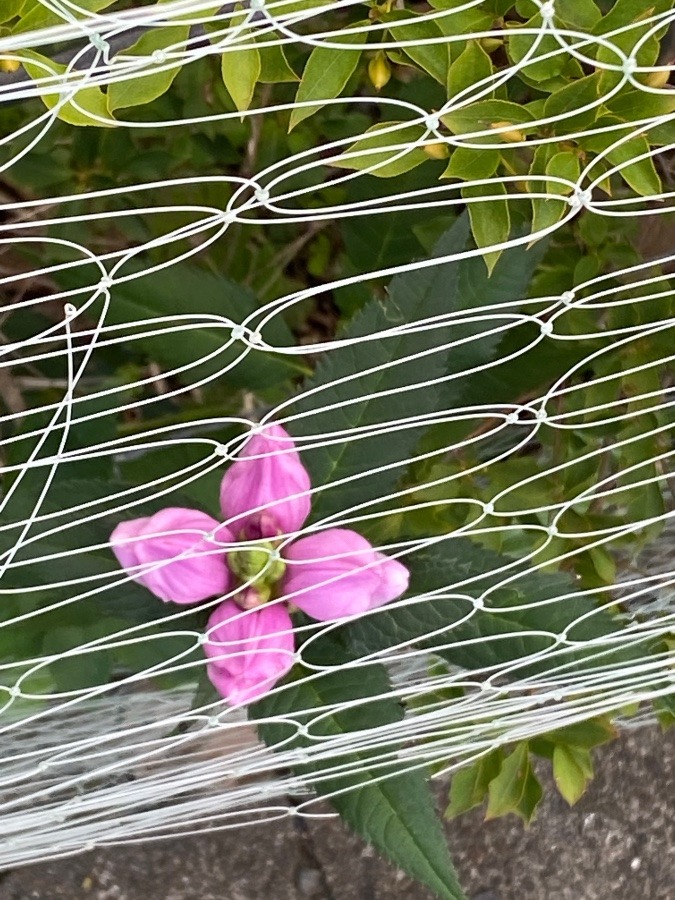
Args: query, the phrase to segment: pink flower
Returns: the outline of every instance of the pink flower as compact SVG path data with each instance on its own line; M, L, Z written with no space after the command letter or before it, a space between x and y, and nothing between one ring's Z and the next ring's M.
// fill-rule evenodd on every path
M300 531L310 512L310 478L290 437L280 425L267 425L247 441L240 455L223 477L220 492L221 508L227 524L221 525L203 513L182 509L167 509L148 519L140 519L118 525L110 541L123 568L162 599L191 604L234 588L232 598L224 601L211 615L205 651L210 660L207 672L218 692L231 703L247 703L265 694L291 668L293 656L292 624L286 602L319 621L329 621L360 614L396 599L407 590L409 575L407 567L375 550L365 538L350 529L335 528L317 532L283 545L282 536ZM217 543L230 544L225 554L213 553L214 545L199 536L217 529ZM149 572L138 570L140 563L169 561Z
M408 589L409 571L400 563L374 550L367 540L354 531L336 528L314 534L296 541L285 550L284 557L288 564L283 582L283 591L290 601L314 619L329 620L362 613L395 599Z
M209 659L208 676L220 694L232 705L250 702L267 693L292 667L294 656L293 626L288 612L284 606L277 604L268 604L254 611L244 611L231 599L219 605L209 619L204 650Z
M281 426L272 424L248 440L238 461L231 466L223 478L220 490L220 499L223 516L231 522L232 531L245 539L275 538L280 534L293 533L302 527L310 512L310 479L291 438Z
M204 538L218 528L218 543L228 543L233 540L228 531L210 516L197 510L175 507L169 507L151 516L120 523L111 534L111 546L118 560L127 573L162 600L183 604L193 604L227 592L231 582L231 573L226 565L224 551L218 552L218 545Z

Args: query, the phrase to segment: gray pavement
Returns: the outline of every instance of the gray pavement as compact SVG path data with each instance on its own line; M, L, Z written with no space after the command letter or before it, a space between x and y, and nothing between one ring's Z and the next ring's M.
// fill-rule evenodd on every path
M572 810L549 786L536 821L526 830L515 817L484 823L479 809L447 825L448 837L460 875L471 900L675 900L675 729L664 735L654 727L629 734L597 752L597 775L583 799ZM66 859L30 866L0 875L0 900L245 900L431 900L432 895L406 878L332 818L289 821L141 845L106 848Z

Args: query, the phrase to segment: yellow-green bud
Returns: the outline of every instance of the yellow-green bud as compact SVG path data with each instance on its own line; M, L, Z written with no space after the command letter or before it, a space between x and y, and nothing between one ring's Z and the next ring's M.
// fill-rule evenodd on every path
M498 38L485 37L479 40L479 44L484 51L489 54L494 52L503 45L503 41Z
M21 63L17 59L0 58L0 72L8 73L12 73L17 71L20 67Z
M269 587L279 581L283 575L286 567L284 561L278 556L274 547L270 542L263 542L257 546L248 549L231 552L228 557L228 564L233 573L238 576L241 582L254 584L260 594L269 593Z
M661 69L663 70L650 72L645 79L645 84L654 88L663 88L668 82L670 77L671 71L667 69Z
M437 142L435 143L424 145L424 151L431 159L443 159L449 157L449 150L448 145L444 142Z
M380 50L370 61L368 67L368 73L371 81L376 90L379 91L387 84L391 77L391 67L384 53Z
M499 137L506 142L521 142L525 140L525 136L523 132L513 127L512 123L505 121L501 121L497 122L493 122L490 127L494 129L506 129L499 132Z

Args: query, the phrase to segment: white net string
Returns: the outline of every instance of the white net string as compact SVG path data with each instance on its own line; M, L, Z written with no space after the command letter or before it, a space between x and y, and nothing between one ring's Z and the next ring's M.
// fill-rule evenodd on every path
M433 766L446 772L490 749L641 703L672 694L673 569L671 564L673 497L667 481L672 453L672 356L664 350L674 322L659 301L670 296L667 277L675 252L578 279L572 290L447 311L311 344L311 352L337 359L361 344L373 347L372 363L262 408L240 410L88 440L86 425L132 414L197 392L270 352L290 361L307 357L307 346L278 342L273 328L282 315L326 293L518 248L553 234L581 214L612 222L669 214L673 190L599 198L601 184L645 158L667 163L673 142L644 148L640 140L675 118L636 108L632 120L581 128L573 120L584 110L605 105L628 85L645 96L669 96L669 86L653 87L644 78L669 72L668 64L640 65L641 47L675 20L675 10L648 13L633 25L599 35L558 26L555 3L537 3L539 24L507 29L532 39L524 57L461 90L437 110L385 96L327 98L320 105L338 110L347 123L365 105L402 120L380 128L377 147L352 149L366 131L358 123L348 135L286 155L243 175L131 178L116 187L2 201L0 235L4 316L26 316L24 334L2 341L0 372L22 371L39 383L38 364L49 366L51 399L6 411L1 441L4 477L1 629L16 655L0 660L1 865L65 855L91 846L185 834L316 812L312 786L346 770L345 752L367 751L370 774ZM406 563L426 550L464 538L483 543L529 534L528 547L482 578L461 569L442 586L391 603L414 612L432 597L455 602L455 617L419 641L394 641L349 663L356 671L368 661L384 661L392 677L390 692L409 708L405 720L339 736L322 726L342 705L314 707L282 719L309 744L263 749L243 709L194 699L194 683L205 666L202 635L183 608L166 605L151 622L103 623L97 635L70 631L72 645L36 655L23 651L20 636L42 617L111 597L131 579L120 569L97 569L96 560L110 548L94 526L133 518L141 501L171 505L173 495L221 475L242 449L242 437L270 420L288 427L304 457L322 448L400 437L432 425L470 422L469 434L430 450L403 452L363 473L311 487L312 500L346 491L341 507L286 538L284 544L325 527L354 526L436 507L459 509L454 529L405 539L380 538L377 549ZM329 14L363 5L352 0L323 4L252 1L245 10L196 0L92 13L67 0L39 0L47 26L0 38L0 59L31 66L0 81L4 110L29 107L35 116L18 126L8 113L4 120L0 172L10 175L49 142L64 109L80 123L162 136L217 123L220 129L254 129L261 118L318 105L313 100L162 119L103 115L86 92L123 84L254 47L321 46L352 51L354 35L386 30L375 21L328 31ZM273 229L288 224L312 228L366 214L382 220L401 211L429 209L439 212L504 199L513 209L538 197L567 204L558 221L483 247L340 275L327 284L292 288L240 318L224 297L222 313L205 312L195 295L188 313L110 319L121 287L140 281L147 286L174 266L226 245L234 227ZM518 587L526 560L536 569L563 564L578 553L580 542L587 553L611 551L619 570L604 586L582 591L569 585L549 595L550 623L522 633L545 642L516 659L494 665L433 667L433 657L500 592ZM440 143L485 154L502 135L512 150L557 144L580 136L610 136L573 178L542 174L488 176L330 203L320 178L329 170L332 187L372 179L372 173ZM349 413L366 395L374 402L394 396L401 386L371 392L369 376L401 367L417 392L442 391L462 376L483 374L555 343L572 342L584 352L546 390L515 403L450 401L443 409L349 426ZM584 106L447 135L443 119L488 96L531 64L557 56L615 75L601 94ZM204 326L217 331L219 342L207 355L131 376L123 383L90 378L91 365L111 351L170 333L187 343ZM156 476L85 500L75 495L49 503L57 478L92 461L111 460L114 467L160 451L172 462ZM474 488L500 465L550 435L582 428L592 437L569 458L478 496ZM57 663L84 665L111 651L149 652L149 665L77 690L60 690L50 674ZM444 24L437 37L406 39L403 20L385 25L398 38L376 44L379 51L504 37L505 26L452 34L453 18L480 3L427 10L422 20ZM471 465L360 501L363 478L470 451ZM460 354L477 341L518 332L532 336L507 354L440 376L430 363L437 354ZM310 637L296 652L310 682L331 669L308 651L345 623L296 628ZM577 639L574 628L621 603L621 629ZM378 348L425 331L436 336L428 348L378 362ZM596 528L570 527L571 515L595 502L624 513ZM187 25L191 32L143 55L125 52L140 36ZM558 630L555 610L578 597L594 597L595 606ZM651 514L631 516L631 500L656 484L666 500ZM567 474L601 458L604 475L572 488ZM559 496L544 499L527 491L543 476L560 478ZM621 325L610 313L639 306L645 316ZM655 538L640 555L628 551L630 535ZM125 238L106 247L95 230L102 225ZM659 350L647 358L631 352L657 336ZM76 537L66 549L54 549L53 537L72 530ZM615 393L619 378L638 385L630 398ZM33 311L49 307L53 324L37 326ZM306 760L323 765L300 777L290 770ZM521 593L506 611L526 610L532 603ZM54 570L48 583L33 573L47 562ZM576 666L569 648L583 648L587 664ZM470 654L482 638L455 641ZM33 51L56 48L57 64ZM214 555L230 546L211 535ZM133 222L152 223L142 235ZM174 679L160 690L156 678ZM601 46L610 58L591 56ZM190 463L178 450L194 450Z

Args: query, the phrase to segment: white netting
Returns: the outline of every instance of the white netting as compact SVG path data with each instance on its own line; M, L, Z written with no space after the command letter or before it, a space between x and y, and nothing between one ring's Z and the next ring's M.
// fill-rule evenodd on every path
M478 1L427 8L421 19L441 24L437 36L405 36L405 14L385 30L402 35L372 49L401 51L471 39L530 38L518 64L506 61L451 96L441 108L424 108L411 100L358 94L326 100L342 121L340 137L277 157L257 152L261 119L312 106L312 101L260 104L245 112L176 108L176 118L107 117L99 88L131 84L149 73L177 72L222 56L242 66L242 51L252 47L326 46L352 53L357 34L384 34L385 24L366 20L368 7L351 0L327 4L253 1L235 14L234 6L188 0L92 13L69 0L39 0L33 29L0 36L0 59L26 67L3 74L1 265L4 324L9 319L23 323L2 336L2 383L6 414L2 442L6 495L3 498L0 748L3 755L0 865L70 853L94 844L137 840L312 813L312 785L353 765L346 750L367 753L367 771L434 766L446 770L492 747L673 693L672 653L665 638L673 631L672 496L666 487L672 454L672 323L667 273L675 253L650 251L650 234L642 225L647 260L615 264L612 272L579 269L573 288L391 321L348 337L312 337L312 351L338 360L331 398L323 385L259 405L250 392L225 411L203 410L197 401L193 421L171 422L173 398L199 398L200 391L272 352L295 365L308 347L278 339L274 323L328 294L449 263L449 270L488 251L515 250L556 232L580 214L622 228L625 222L654 222L670 211L669 177L650 195L637 163L654 158L666 173L672 143L644 139L674 120L648 100L670 96L667 59L644 66L639 52L675 20L675 11L654 6L629 25L594 33L560 25L556 3L537 3L535 18L517 27L495 20L490 27L453 34L453 20L482 5ZM115 595L130 579L112 564L107 539L115 523L140 515L137 504L171 505L173 495L212 489L256 421L280 421L295 437L303 457L350 442L366 454L385 435L390 456L335 484L314 484L311 496L335 498L304 534L326 525L360 526L425 509L460 510L443 532L378 538L378 549L407 563L460 537L494 546L497 534L509 562L480 577L471 566L391 605L410 609L445 597L455 612L424 639L385 641L349 665L384 660L392 678L390 692L407 703L404 719L339 736L324 721L340 703L279 719L308 740L270 752L259 743L244 710L194 699L194 684L205 663L191 611L149 600L151 622L114 614ZM377 223L410 209L452 213L459 207L506 200L515 211L534 198L564 203L562 216L479 248L368 268L366 263L313 286L284 284L277 297L243 314L228 295L217 314L195 286L180 313L152 314L124 286L170 289L172 267L213 248L225 259L234 229L297 227L298 248L335 220ZM79 136L95 131L88 124L148 135L146 175L130 175L118 185L15 197L11 191L41 149L53 150L53 167L63 166L60 113ZM438 146L493 152L496 140L513 152L598 136L571 178L549 169L369 191L373 171ZM490 97L529 65L555 57L606 75L600 92L583 104L535 109L516 124L500 114L481 128L444 128L456 112ZM363 422L349 413L360 400L389 399L400 391L441 392L466 373L502 376L506 362L541 365L543 346L569 342L577 352L545 389L504 403L499 398L452 395L433 411L386 413ZM505 591L504 626L492 633L493 644L509 636L509 614L534 604L525 579L523 559L536 568L564 563L583 550L601 571L599 586L578 591L572 579L549 591L542 608L551 611L522 633L524 655L472 668L485 636L462 629ZM213 140L244 128L249 139L239 175L192 172L164 178L161 137L208 126ZM93 377L115 350L174 333L176 364ZM563 460L554 451L540 457L541 472L511 470L507 484L491 474L501 462L537 452L552 436L575 430L584 436ZM59 689L58 665L96 671L97 660L112 651L136 662L77 690ZM360 499L361 483L387 470L428 463L423 483L399 482L387 494ZM579 113L604 107L627 86L646 99L626 106L626 119L609 112L590 126L578 124ZM87 464L113 462L108 488L89 499L74 487L87 477ZM118 487L120 468L155 454L157 478L150 471L135 485ZM417 446L424 426L470 423L433 448ZM424 349L401 349L383 361L379 350L411 333L436 337ZM351 149L374 120L360 114L376 107L390 124L379 130L378 144ZM502 355L463 363L467 345L497 336ZM37 654L25 635L40 621L58 621L58 640L46 640ZM314 643L337 629L323 625L297 653L319 680L325 667L310 653ZM378 391L373 375L400 367L405 383ZM146 54L124 52L143 35L190 27L148 44ZM372 345L372 358L351 372L344 361L355 346ZM88 428L115 416L125 427L103 440ZM167 410L167 424L133 428L149 408ZM429 650L454 645L459 661L440 668ZM627 190L615 197L599 191L618 172L627 174ZM580 599L593 604L560 626L559 610ZM619 631L580 627L611 610ZM334 25L331 15L362 6L361 21ZM219 337L207 354L194 336L207 328ZM437 372L440 353L459 358L459 369ZM333 201L329 186L367 185ZM304 761L323 764L301 777L290 768ZM603 518L589 527L586 511L600 507ZM98 632L88 611L101 600ZM633 538L654 539L640 555Z

